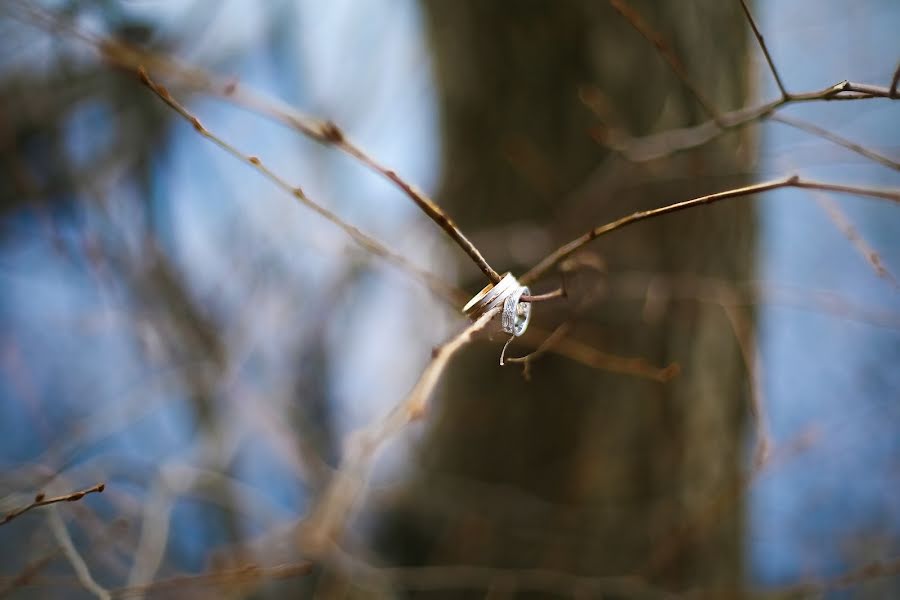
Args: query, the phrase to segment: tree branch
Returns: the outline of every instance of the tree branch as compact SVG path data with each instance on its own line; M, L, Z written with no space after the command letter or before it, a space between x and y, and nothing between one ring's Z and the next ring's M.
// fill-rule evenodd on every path
M430 397L433 390L452 357L472 340L499 312L502 307L495 307L484 314L449 341L433 350L432 358L408 396L379 420L348 437L346 455L327 487L320 496L316 508L301 528L300 543L305 550L322 553L331 547L367 485L372 465L378 451L386 441L396 435L408 424L423 417Z
M301 203L335 225L343 231L361 247L412 274L423 282L434 292L455 306L465 301L465 294L446 283L440 278L415 266L403 256L392 251L376 240L355 227L345 222L334 213L310 199L300 187L294 186L270 169L257 156L247 155L208 129L183 105L174 98L165 87L154 82L142 67L138 67L137 71L140 81L180 116L191 124L198 133L243 162L248 164L284 191L290 194Z
M596 238L637 222L675 212L732 198L750 195L787 187L822 190L873 197L900 203L900 190L885 190L844 185L815 181L802 180L796 175L785 178L724 191L644 211L639 211L593 229L562 246L542 260L519 279L524 286L538 279L557 263Z
M106 487L103 482L86 489L59 496L47 498L43 493L38 493L35 497L32 503L9 512L0 521L0 525L4 525L19 516L35 508L62 502L70 502L79 501L87 495L93 493L102 493Z
M900 99L891 93L890 88L858 83L853 83L846 80L820 90L793 94L757 106L744 108L722 114L718 122L710 121L694 126L670 130L642 137L631 137L608 143L609 147L628 160L635 162L644 162L668 157L676 153L702 146L730 131L767 119L778 110L786 105L822 101L847 101L879 98L892 99Z
M665 41L661 34L653 29L642 17L642 16L623 0L609 0L612 7L637 31L654 46L660 55L682 83L691 93L714 122L721 125L721 118L717 110L688 76L685 68L674 52Z
M745 0L739 0L743 11L751 27L761 49L764 54L770 70L784 99L788 98L789 94L786 89L772 58L762 35L753 17Z

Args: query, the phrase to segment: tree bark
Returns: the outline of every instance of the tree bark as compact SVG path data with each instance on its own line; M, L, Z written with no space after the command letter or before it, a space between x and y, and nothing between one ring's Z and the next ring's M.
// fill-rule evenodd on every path
M741 497L742 419L748 407L748 377L732 327L721 306L669 299L668 276L683 274L743 280L752 274L755 220L751 199L738 200L651 220L594 242L590 250L606 263L608 274L586 271L573 277L569 300L534 305L533 328L549 331L591 292L597 297L575 320L571 336L606 352L643 357L657 365L679 362L682 374L668 384L600 370L551 354L534 363L527 382L518 366L498 367L499 343L479 345L457 359L429 418L419 458L422 466L382 515L377 545L396 563L411 565L485 565L510 569L503 585L518 591L517 569L551 569L588 576L631 575L670 589L741 583ZM439 198L499 271L523 272L549 250L593 227L638 209L658 206L738 184L748 145L742 134L731 134L702 150L637 167L613 157L598 139L623 129L635 135L698 123L709 118L648 41L606 3L585 0L504 2L477 0L423 0L443 115L444 176ZM738 3L701 0L692 3L635 1L630 4L665 38L697 84L722 112L741 105L746 92L745 29ZM621 285L623 277L640 280L646 273L653 283L646 297L631 295ZM520 355L534 349L514 341L509 354ZM552 274L535 291L550 290L560 279ZM471 268L473 293L484 284Z

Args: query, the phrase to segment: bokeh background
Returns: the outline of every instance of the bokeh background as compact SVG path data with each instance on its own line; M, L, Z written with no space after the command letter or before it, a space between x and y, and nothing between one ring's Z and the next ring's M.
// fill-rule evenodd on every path
M387 264L204 138L124 70L105 63L71 28L113 38L196 65L334 122L371 154L441 201L498 270L524 271L560 243L627 212L795 172L814 179L897 190L900 173L778 122L755 125L691 152L633 165L608 149L616 132L642 135L705 121L703 112L647 41L608 5L584 2L242 1L69 1L3 4L0 21L0 510L28 503L38 490L53 495L107 482L105 493L45 511L39 508L0 527L0 596L90 598L57 548L48 515L58 510L96 580L116 594L142 594L141 585L242 564L286 564L311 558L289 533L309 513L338 466L347 435L376 419L407 394L437 345L465 325L454 307L400 268ZM568 323L571 343L532 364L527 381L518 367L497 367L500 341L480 342L454 364L424 423L409 427L379 455L369 492L340 542L344 559L313 560L313 570L277 581L227 580L214 590L191 582L143 591L165 597L232 593L237 597L413 595L535 593L564 597L610 585L615 597L651 597L665 590L717 595L797 593L878 561L895 565L900 552L900 303L898 299L900 208L889 202L780 189L766 195L642 224L599 242L570 266L568 300L536 305L533 336L510 346L514 356L533 350L559 323ZM311 198L450 284L473 293L483 285L476 268L399 190L346 155L207 93L174 84L170 88L208 128L303 189ZM887 86L900 58L900 5L890 0L767 0L753 6L775 61L791 91L817 90L844 79ZM774 98L778 92L737 2L631 3L672 46L699 87L724 111ZM783 110L900 161L900 104L887 100L794 105ZM773 447L763 468L753 470L754 427L747 406L761 397ZM749 374L731 318L710 285L736 293L757 373ZM900 579L870 568L870 576L835 594L883 597L900 592ZM615 357L640 357L644 366L680 365L673 382L652 381ZM840 225L850 223L888 271L880 276ZM560 281L555 273L536 287L547 292ZM53 30L46 15L69 25Z

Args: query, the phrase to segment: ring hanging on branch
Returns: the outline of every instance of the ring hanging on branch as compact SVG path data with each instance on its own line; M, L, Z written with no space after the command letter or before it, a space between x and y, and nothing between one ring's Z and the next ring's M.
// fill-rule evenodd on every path
M503 332L516 337L521 336L527 329L531 314L531 303L522 301L523 296L531 295L528 287L522 285L511 273L506 272L497 284L490 283L469 300L462 310L470 320L474 321L491 309L502 307L500 328Z

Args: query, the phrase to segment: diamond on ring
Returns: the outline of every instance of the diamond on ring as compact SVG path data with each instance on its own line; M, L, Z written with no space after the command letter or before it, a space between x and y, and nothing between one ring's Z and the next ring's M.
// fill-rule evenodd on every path
M522 335L526 330L530 320L531 310L531 304L519 301L523 295L529 295L530 291L528 287L524 286L519 286L510 294L505 298L504 303L503 310L501 314L501 324L502 330L506 333L517 337Z

